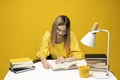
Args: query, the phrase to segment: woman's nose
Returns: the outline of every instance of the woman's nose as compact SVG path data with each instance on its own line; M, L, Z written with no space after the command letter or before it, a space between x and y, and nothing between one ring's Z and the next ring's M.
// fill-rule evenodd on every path
M59 34L62 35L62 31L60 31Z

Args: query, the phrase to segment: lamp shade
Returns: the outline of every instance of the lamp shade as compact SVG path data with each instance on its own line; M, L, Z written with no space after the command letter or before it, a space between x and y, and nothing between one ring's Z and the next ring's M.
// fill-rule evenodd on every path
M88 32L81 40L81 42L85 45L90 47L94 47L95 43L95 34L91 32Z

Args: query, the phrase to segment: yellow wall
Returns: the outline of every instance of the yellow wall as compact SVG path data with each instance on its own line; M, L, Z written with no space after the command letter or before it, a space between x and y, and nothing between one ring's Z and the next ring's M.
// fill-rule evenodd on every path
M97 21L100 25L99 28L106 29L108 29L111 33L110 62L110 67L111 69L120 80L119 71L120 73L120 64L118 63L120 60L119 55L120 57L119 50L119 44L120 46L118 35L119 35L120 23L119 21L120 17L120 0L0 0L0 79L2 80L5 76L7 72L9 67L9 63L8 60L12 58L26 57L27 56L31 58L36 58L35 54L38 50L39 45L40 43L41 37L46 30L51 29L51 25L53 21L58 15L63 14L68 16L71 20L71 26L72 26L71 30L76 34L78 40L79 40L89 31L93 24L93 23ZM94 48L89 48L84 45L80 42L81 49L86 53L102 53L106 52L106 34L104 33L99 34L99 32L97 35L105 35L99 37L97 36L97 40L96 47Z

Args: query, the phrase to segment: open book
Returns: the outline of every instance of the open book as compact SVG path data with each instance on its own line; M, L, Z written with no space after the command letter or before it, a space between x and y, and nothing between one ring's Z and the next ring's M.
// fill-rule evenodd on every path
M56 64L55 61L51 61L49 62L51 65L51 69L55 71L58 70L63 70L76 69L79 67L77 66L87 65L86 61L84 60L78 60L76 61L69 62L65 62L62 64Z

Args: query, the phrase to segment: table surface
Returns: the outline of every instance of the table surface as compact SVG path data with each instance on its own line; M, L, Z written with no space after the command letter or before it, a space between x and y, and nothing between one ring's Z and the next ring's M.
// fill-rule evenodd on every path
M87 78L80 78L78 69L68 70L54 71L51 69L44 69L41 63L42 62L38 62L34 64L35 66L35 70L33 70L21 73L16 74L12 72L11 73L10 69L6 75L4 80L41 80L39 79L46 80L101 80L97 78L94 77L94 73L95 74L101 75L97 72L93 72L93 75ZM113 75L115 74L113 74L110 72L109 71L110 78L103 79L102 80L113 80L117 80L117 78ZM51 61L50 59L49 61Z

